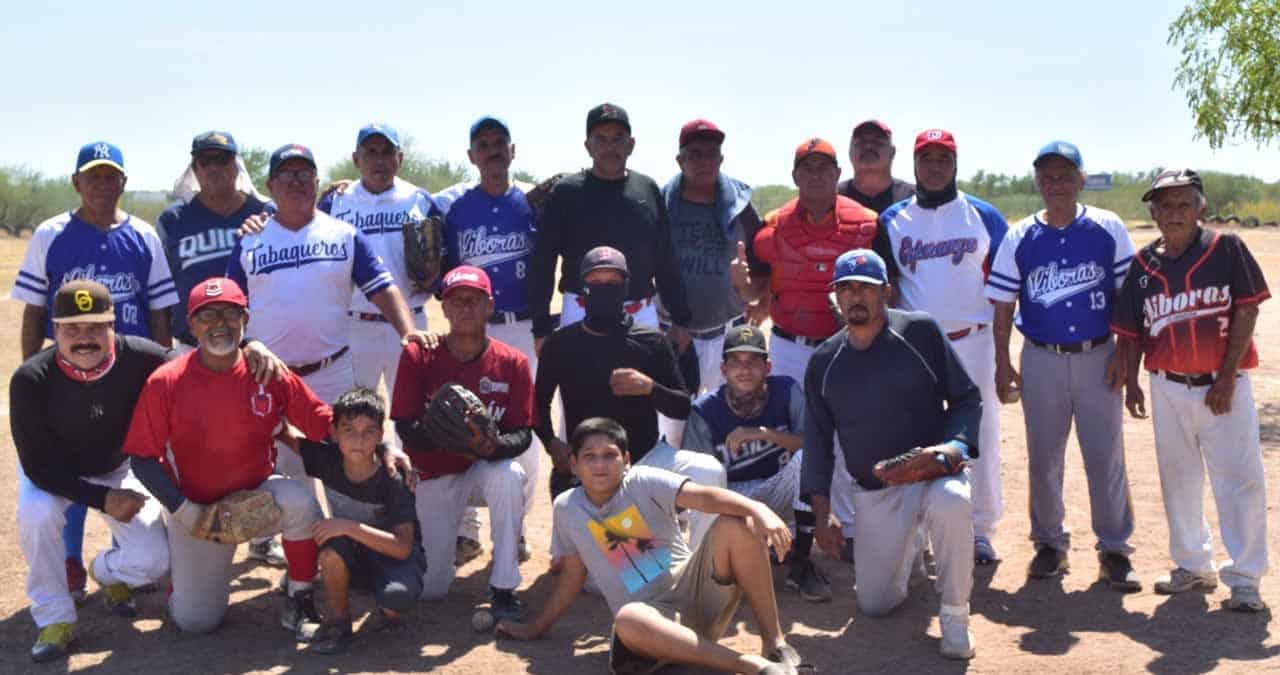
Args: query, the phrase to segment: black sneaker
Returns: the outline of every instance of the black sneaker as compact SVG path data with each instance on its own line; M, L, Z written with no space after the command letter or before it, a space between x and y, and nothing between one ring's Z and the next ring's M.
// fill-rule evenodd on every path
M790 571L785 581L785 586L790 589L796 590L803 599L810 602L817 603L830 601L832 597L831 585L829 581L817 568L811 560L793 562L790 566Z
M1033 578L1049 578L1063 574L1069 570L1066 553L1049 546L1041 546L1028 567L1028 577Z
M491 612L496 623L503 620L512 621L521 621L524 614L524 606L516 596L514 590L507 590L490 587Z
M333 619L323 622L312 638L310 650L319 654L334 655L346 653L349 649L353 634L351 621L348 617L341 619Z
M1099 580L1104 581L1113 589L1125 592L1133 592L1141 590L1141 582L1138 576L1133 570L1131 563L1128 557L1120 553L1114 552L1104 552L1099 554Z
M282 607L281 620L281 625L285 628L294 632L296 636L301 636L304 623L320 623L320 617L315 607L313 589L306 589L287 596Z

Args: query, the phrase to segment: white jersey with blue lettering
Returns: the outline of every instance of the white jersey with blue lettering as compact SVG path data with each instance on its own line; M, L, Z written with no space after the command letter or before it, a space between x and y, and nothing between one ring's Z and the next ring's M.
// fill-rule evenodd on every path
M353 293L357 290L366 297L376 294L393 284L392 277L366 237L349 224L317 211L312 221L296 231L286 228L273 217L268 220L261 232L244 236L238 243L228 262L227 276L238 282L248 295L251 317L247 330L248 337L259 339L286 363L298 365L319 361L348 346L349 326L347 311Z
M321 199L317 209L356 227L368 240L376 254L381 257L394 282L404 296L410 310L423 307L429 296L425 293L413 293L406 271L402 227L405 222L416 222L437 213L432 197L427 191L397 177L388 190L375 194L368 191L362 181L356 181L342 194L333 191ZM376 314L380 311L358 290L350 298L350 310L358 312Z
M956 198L934 209L922 208L915 197L897 203L881 214L877 249L884 257L900 293L899 309L927 312L947 333L993 322L993 307L983 293L991 263L1009 227L1002 215L990 204L959 191Z

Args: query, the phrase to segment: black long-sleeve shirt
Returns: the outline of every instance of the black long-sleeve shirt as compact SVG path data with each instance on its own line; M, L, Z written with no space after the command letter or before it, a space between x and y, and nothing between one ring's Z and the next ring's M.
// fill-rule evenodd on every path
M655 284L675 325L688 326L692 318L678 261L674 253L664 199L656 183L648 176L631 171L621 180L603 180L584 170L564 177L552 190L539 212L536 239L528 279L529 296L534 335L540 337L548 335L554 328L550 312L557 256L562 259L559 291L581 294L582 290L579 269L582 257L592 248L603 245L614 247L626 255L630 276L627 299L638 300L653 296Z
M555 437L551 422L551 403L555 393L559 389L568 431L590 417L612 418L621 424L627 433L632 462L639 461L658 441L658 412L674 419L688 419L691 404L673 352L666 338L654 328L635 326L630 316L607 335L593 335L587 332L581 322L559 329L548 337L542 349L535 381L535 400L538 422L536 431L545 446ZM611 373L618 368L632 368L649 376L655 382L650 396L614 396L609 384Z
M838 437L849 474L864 488L877 489L883 485L871 472L875 463L916 447L926 447L957 439L969 447L969 456L977 457L982 402L979 389L971 380L936 322L924 313L887 310L886 326L865 351L850 346L845 331L841 331L818 347L811 357L805 373L806 422L801 480L801 495L829 495L835 458L833 439Z
M85 383L69 379L56 364L56 347L47 348L28 359L12 375L9 392L11 432L24 474L40 489L99 510L103 509L108 487L87 482L84 478L108 473L125 461L121 449L131 421L134 407L146 380L172 354L168 349L143 338L117 335L115 346L115 364L100 379Z

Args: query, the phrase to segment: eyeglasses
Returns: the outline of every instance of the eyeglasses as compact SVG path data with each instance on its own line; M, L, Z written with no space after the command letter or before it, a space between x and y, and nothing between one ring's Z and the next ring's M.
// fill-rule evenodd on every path
M200 167L217 166L224 166L230 164L233 160L234 154L227 152L215 152L217 153L200 154L195 157L195 164Z
M198 311L194 315L195 319L204 324L213 324L220 318L225 322L230 323L238 321L243 317L245 313L243 308L235 306L220 308L204 308Z
M312 169L301 169L297 170L282 170L275 173L275 178L286 181L292 181L296 180L305 182L314 180L316 176L316 171Z

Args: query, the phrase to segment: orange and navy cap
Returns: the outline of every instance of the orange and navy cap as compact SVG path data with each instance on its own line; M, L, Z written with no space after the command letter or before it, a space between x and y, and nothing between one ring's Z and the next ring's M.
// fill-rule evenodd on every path
M928 129L920 133L916 138L914 148L914 153L918 153L930 146L941 147L950 151L956 154L957 149L954 137L950 132L940 129Z
M189 319L205 306L214 303L227 303L243 308L248 308L247 299L241 288L234 280L224 277L214 277L196 285L189 294L187 315Z
M794 156L794 164L798 165L800 161L812 154L818 154L830 158L833 163L838 163L836 152L832 144L822 138L814 137L803 142L796 148Z

